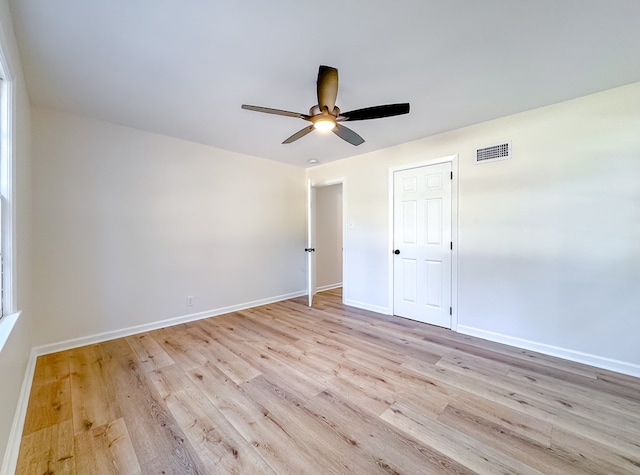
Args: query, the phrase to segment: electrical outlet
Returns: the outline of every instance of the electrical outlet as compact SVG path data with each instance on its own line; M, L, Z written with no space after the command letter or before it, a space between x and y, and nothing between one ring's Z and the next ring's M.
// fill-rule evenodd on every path
M194 297L192 296L187 296L186 301L186 305L189 306L193 306L194 304Z

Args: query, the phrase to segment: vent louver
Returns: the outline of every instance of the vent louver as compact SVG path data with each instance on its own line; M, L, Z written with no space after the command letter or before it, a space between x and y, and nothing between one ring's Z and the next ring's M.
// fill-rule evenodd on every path
M500 144L476 149L476 156L475 163L484 163L502 160L511 159L511 146L510 142L505 142Z

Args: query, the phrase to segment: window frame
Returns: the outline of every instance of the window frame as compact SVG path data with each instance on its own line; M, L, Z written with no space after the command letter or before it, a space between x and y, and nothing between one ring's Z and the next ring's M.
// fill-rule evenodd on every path
M0 119L0 197L2 201L0 219L0 250L2 258L2 317L15 312L15 295L13 278L15 274L14 246L15 236L14 189L15 176L14 169L13 137L14 103L13 82L6 79L7 75L3 74L6 70L0 58Z
M2 257L2 313L0 317L0 350L1 352L8 338L20 315L17 305L15 244L16 240L15 205L15 122L16 95L13 68L6 53L7 49L7 41L2 27L0 25L0 204L1 208L0 219L0 250Z

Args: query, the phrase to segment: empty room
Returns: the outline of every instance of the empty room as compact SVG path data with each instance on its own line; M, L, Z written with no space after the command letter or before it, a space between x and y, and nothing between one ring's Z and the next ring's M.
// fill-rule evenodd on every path
M0 323L0 474L394 474L640 474L640 33L638 0L488 1L293 1L88 1L0 0L0 255L2 293Z

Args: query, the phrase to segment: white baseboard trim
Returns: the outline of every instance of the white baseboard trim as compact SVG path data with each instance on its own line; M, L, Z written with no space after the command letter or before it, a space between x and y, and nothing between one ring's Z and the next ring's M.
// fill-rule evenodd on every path
M2 467L0 467L0 475L10 475L15 473L18 459L21 442L21 436L23 431L31 388L34 375L37 356L34 350L32 350L27 364L17 405L9 435L8 444L5 451Z
M299 297L307 294L306 290L291 293L243 303L172 318L126 328L67 340L55 343L35 347L33 350L36 356L48 354L119 338L189 322L255 307Z
M331 290L338 288L340 288L343 286L342 282L339 283L331 284L318 287L317 287L316 291L319 292L321 292Z
M373 305L366 303L353 300L345 299L343 304L350 306L382 314L388 314L388 308L380 306Z
M564 359L636 377L640 377L640 365L581 352L511 336L459 324L456 330L460 333L524 349L529 350Z

